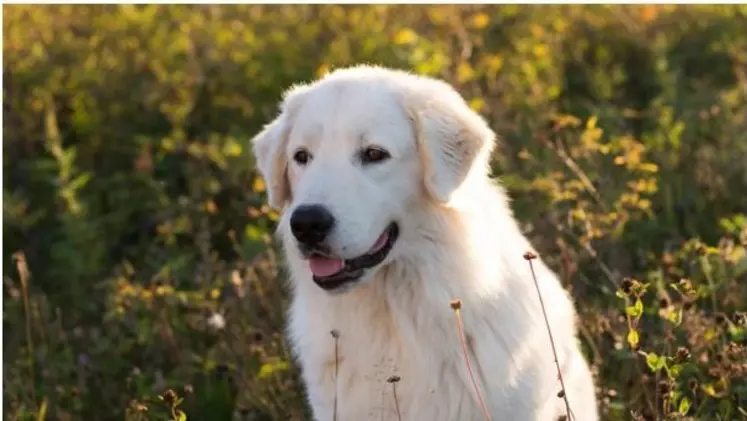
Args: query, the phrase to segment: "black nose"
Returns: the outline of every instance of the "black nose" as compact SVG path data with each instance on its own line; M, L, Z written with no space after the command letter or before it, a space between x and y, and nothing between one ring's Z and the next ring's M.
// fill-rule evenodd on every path
M302 205L295 209L292 214L290 220L291 231L296 239L301 243L311 246L319 244L325 239L332 229L335 223L335 218L327 209L320 205Z

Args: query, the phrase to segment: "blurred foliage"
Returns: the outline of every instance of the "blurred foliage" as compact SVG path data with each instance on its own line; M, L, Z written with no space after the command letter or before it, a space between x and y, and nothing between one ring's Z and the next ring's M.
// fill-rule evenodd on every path
M3 16L3 251L4 413L7 420L182 420L246 420L309 419L303 390L282 333L287 298L270 238L276 216L264 204L264 185L256 171L247 141L273 116L282 91L295 82L310 80L340 66L372 62L443 78L454 85L502 138L493 169L513 194L515 210L533 241L577 299L583 343L599 379L599 396L605 420L656 419L734 420L747 418L747 362L745 324L747 289L747 6L258 6L5 6Z

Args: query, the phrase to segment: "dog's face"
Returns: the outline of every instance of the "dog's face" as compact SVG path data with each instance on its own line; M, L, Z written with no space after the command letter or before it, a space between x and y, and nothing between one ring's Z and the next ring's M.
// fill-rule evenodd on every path
M493 143L493 134L482 121L447 84L381 68L359 67L339 71L314 84L295 87L286 94L279 116L253 140L258 166L268 185L270 205L283 210L279 228L290 258L303 259L314 282L327 291L340 292L365 279L379 267L385 265L397 256L399 239L403 231L414 228L407 225L413 207L432 202L445 204L475 168L484 175L486 161Z

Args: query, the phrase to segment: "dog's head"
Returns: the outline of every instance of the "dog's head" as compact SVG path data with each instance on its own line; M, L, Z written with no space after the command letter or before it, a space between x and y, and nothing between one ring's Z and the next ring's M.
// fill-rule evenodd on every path
M329 291L342 291L394 259L399 251L398 238L408 230L414 230L413 212L421 206L447 206L469 178L487 176L487 162L494 143L494 134L480 117L470 109L460 95L446 83L384 68L362 66L337 71L312 84L296 86L288 90L282 102L280 113L253 141L258 167L266 181L270 206L283 210L279 228L290 257L305 260L311 277L319 286Z

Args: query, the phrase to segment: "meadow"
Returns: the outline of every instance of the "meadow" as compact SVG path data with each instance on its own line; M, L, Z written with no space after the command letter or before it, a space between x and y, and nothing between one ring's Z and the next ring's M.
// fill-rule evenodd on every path
M279 251L272 235L278 215L265 205L265 186L256 169L248 141L275 115L282 92L295 82L311 80L337 67L366 62L401 68L450 81L501 137L492 170L512 194L514 210L528 236L577 301L582 347L594 368L603 420L747 420L747 6L465 6L259 6L62 6L5 5L3 9L3 418L14 421L309 420L303 387L283 333L288 296Z

